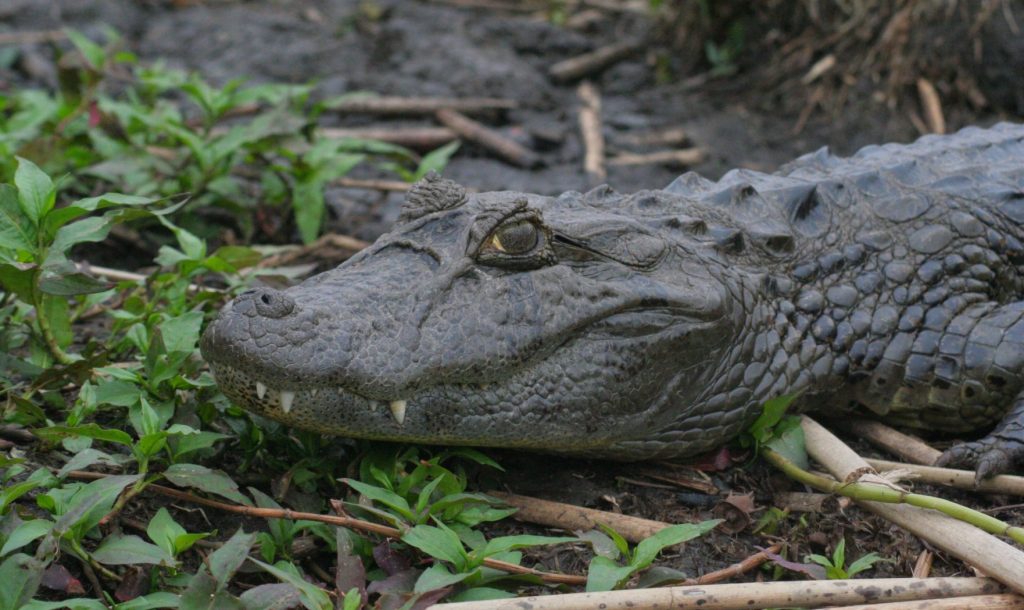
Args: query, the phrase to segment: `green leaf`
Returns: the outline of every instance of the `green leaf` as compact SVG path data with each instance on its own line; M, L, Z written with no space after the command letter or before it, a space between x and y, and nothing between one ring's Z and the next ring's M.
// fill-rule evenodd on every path
M119 475L104 477L81 487L69 500L68 509L58 519L53 529L59 536L69 532L75 535L83 535L96 526L105 514L111 509L116 499L125 488L141 479L142 475Z
M49 533L55 524L51 521L46 519L34 519L22 522L8 537L2 548L0 548L0 557L4 556L34 541Z
M435 563L427 569L422 572L416 582L413 591L416 593L423 593L443 588L465 580L471 576L477 574L476 570L469 572L452 574L443 564Z
M89 217L63 226L57 230L50 248L53 251L64 253L76 244L87 242L99 242L105 239L114 223L109 217Z
M21 209L17 190L9 184L0 184L0 248L6 248L17 251L21 250L29 252L34 252L36 248L36 239L37 231L30 219Z
M51 426L34 430L35 434L44 439L54 442L64 438L79 436L130 446L133 442L132 436L120 430L104 428L95 423L90 423L78 426Z
M358 481L353 479L346 478L340 480L371 500L385 505L399 513L405 518L411 521L415 519L415 516L407 501L399 495L385 489Z
M841 537L833 552L832 561L833 565L839 567L844 567L846 562L845 559L845 538Z
M775 428L773 436L764 445L777 452L804 470L809 469L809 459L807 454L805 438L799 417L792 416L784 418Z
M770 439L772 430L779 422L785 414L788 408L800 394L793 394L784 396L773 398L765 402L761 415L758 418L751 426L749 430L750 433L758 443L764 443Z
M22 211L31 221L34 226L38 227L41 220L54 206L56 193L52 180L32 162L21 157L17 157L18 165L15 175L15 183L18 189L18 200Z
M204 315L199 311L192 311L179 316L166 319L159 325L166 350L170 352L192 352L198 342L200 330Z
M638 569L643 569L649 566L663 549L701 536L715 528L722 520L706 520L696 524L681 524L670 526L641 541L635 549L630 565Z
M226 586L242 564L249 556L248 554L255 540L255 535L245 533L240 527L231 538L209 556L208 562L211 575L220 586Z
M303 606L309 610L334 610L333 603L326 592L306 581L300 576L284 568L287 566L295 568L284 562L273 565L255 559L249 558L252 562L280 580L293 586L299 590Z
M626 582L636 569L630 566L620 566L613 561L605 557L597 556L592 559L588 570L586 588L586 592L607 591L614 590Z
M170 567L176 565L174 558L169 552L134 535L122 535L114 534L107 537L92 554L93 558L101 563L109 565L127 565L144 564L161 565Z
M44 293L56 296L71 296L100 293L109 290L112 284L77 271L72 263L64 266L65 271L52 268L43 268L38 281L39 290Z
M414 181L420 179L432 171L434 172L441 173L448 163L451 157L460 148L460 142L455 140L426 154L420 162L414 175Z
M595 555L602 556L612 560L618 559L622 554L620 549L610 537L604 533L596 529L580 533L579 539L590 544Z
M42 562L28 555L18 553L7 558L0 564L0 584L0 610L21 610L32 599L39 587L45 566Z
M5 291L11 292L24 302L29 303L33 302L34 285L34 281L36 270L35 266L30 264L0 264L0 286Z
M200 570L191 579L188 586L181 596L179 610L245 610L243 603L236 597L225 590L226 584L220 584L205 570Z
M878 553L873 552L865 555L855 561L845 570L851 579L854 575L871 568L876 563L890 561L878 555ZM0 552L0 556L4 553Z
M482 553L484 557L489 557L512 550L536 546L560 544L580 541L575 537L554 537L534 535L517 535L500 537L489 540Z
M359 610L362 605L362 595L358 587L353 587L344 594L342 604L341 610Z
M105 52L101 46L95 43L76 30L69 28L65 28L64 33L77 49L93 70L99 71L103 66L105 62Z
M401 537L403 542L419 549L428 555L435 558L450 562L459 570L465 566L468 558L467 554L458 536L450 530L427 525L416 525Z
M40 298L40 307L36 310L39 315L45 317L49 324L58 345L62 348L67 348L73 340L73 335L71 331L69 305L66 297L43 294Z
M296 607L300 602L299 590L287 583L273 583L255 586L245 592L239 597L247 610L286 610Z
M616 531L612 528L601 523L598 523L598 527L611 538L615 546L624 557L628 559L631 555L628 542Z
M165 508L161 507L150 521L147 527L147 535L151 540L170 555L177 555L178 551L175 544L176 540L187 533L185 529L173 520L170 514Z
M204 466L193 464L184 463L169 466L163 474L170 481L179 487L192 487L210 493L216 494L241 504L252 506L252 501L240 492L236 483L225 473L219 470L213 470Z

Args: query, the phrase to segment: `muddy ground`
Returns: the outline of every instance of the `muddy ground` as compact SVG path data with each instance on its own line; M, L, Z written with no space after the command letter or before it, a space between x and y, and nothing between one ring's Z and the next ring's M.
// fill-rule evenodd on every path
M254 81L318 82L316 96L328 97L358 90L406 96L490 96L514 99L520 107L489 124L540 153L544 166L529 170L516 168L471 145L464 145L444 174L480 190L513 189L549 194L592 187L582 167L575 84L554 84L546 74L551 64L617 40L642 35L653 28L648 14L614 12L581 29L568 29L537 13L461 8L444 3L342 0L169 2L113 0L2 0L0 22L8 30L39 30L71 26L98 38L107 24L115 28L143 60L163 59L171 65L198 71L218 83L243 75ZM826 145L845 155L866 144L910 140L921 134L905 104L900 111L867 94L838 115L812 109L805 117L771 108L756 90L743 90L741 72L731 87L694 87L691 74L679 74L661 83L656 63L667 51L654 46L592 77L602 97L604 130L611 155L630 150L629 136L680 127L689 135L690 144L706 150L706 160L690 168L655 165L609 168L607 182L619 191L662 187L687 168L713 178L740 167L769 171L799 155ZM497 454L509 474L480 482L522 493L676 522L709 518L714 502L696 498L692 492L644 477L654 467ZM845 531L851 559L873 550L895 561L879 565L874 574L907 575L923 544L896 528L854 509L784 521L775 535L796 545L796 556L821 551ZM377 237L396 218L400 197L335 188L330 194L333 230L366 239ZM690 546L669 562L692 574L720 568L755 552L754 546L771 540L747 534L737 537L718 533ZM712 483L723 490L754 494L757 520L777 490L791 487L767 468L738 457L732 470L709 474ZM984 125L1012 117L992 110L945 109L950 131L969 124ZM579 556L537 556L551 568L580 573L584 569ZM1 74L5 86L18 86L47 76L15 71ZM327 116L327 124L355 126L383 123L379 118ZM968 574L962 563L938 557L935 573ZM998 506L1002 500L963 497L982 507ZM406 118L390 124L431 124Z

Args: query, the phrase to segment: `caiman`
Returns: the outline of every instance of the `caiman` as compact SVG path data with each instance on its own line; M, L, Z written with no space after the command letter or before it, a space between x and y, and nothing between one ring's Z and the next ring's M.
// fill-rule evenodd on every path
M740 168L712 183L691 171L663 189L621 194L606 186L552 197L516 192L473 193L433 174L412 186L394 229L336 268L283 291L257 287L236 297L207 329L200 346L221 388L237 405L295 427L351 437L456 445L508 447L629 460L691 455L719 446L745 429L772 397L798 394L801 408L837 415L861 411L891 423L957 435L996 425L988 436L953 447L940 461L975 468L979 477L1009 470L1024 459L1024 126L1005 123L987 129L967 128L951 136L925 136L909 145L870 146L845 159L823 150L801 157L772 175Z

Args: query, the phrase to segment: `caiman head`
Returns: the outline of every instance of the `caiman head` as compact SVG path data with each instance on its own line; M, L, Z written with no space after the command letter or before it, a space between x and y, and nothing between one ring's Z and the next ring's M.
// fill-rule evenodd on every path
M299 428L351 437L430 443L524 448L630 459L697 452L720 443L739 430L738 418L725 415L713 381L729 369L728 353L744 319L728 269L701 242L667 238L657 223L668 222L678 234L679 218L646 223L622 209L609 189L552 198L512 192L470 194L454 183L432 175L413 186L395 229L338 267L283 291L261 288L249 290L227 305L204 333L201 349L225 395L246 409Z

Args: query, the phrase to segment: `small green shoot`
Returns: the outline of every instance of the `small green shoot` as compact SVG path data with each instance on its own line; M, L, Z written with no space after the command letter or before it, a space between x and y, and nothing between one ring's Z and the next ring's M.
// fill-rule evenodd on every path
M623 587L634 574L648 568L663 549L702 536L716 527L722 520L707 520L696 524L680 524L667 527L642 541L631 549L627 541L611 528L601 524L601 528L613 544L594 544L596 553L601 553L592 560L588 571L586 588L587 592L616 590Z
M810 554L806 556L806 560L813 562L825 568L826 578L831 579L851 579L857 574L871 568L875 563L889 561L881 557L878 553L873 552L866 554L847 566L845 562L845 538L840 538L834 550L831 558L818 554Z

